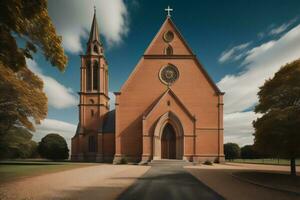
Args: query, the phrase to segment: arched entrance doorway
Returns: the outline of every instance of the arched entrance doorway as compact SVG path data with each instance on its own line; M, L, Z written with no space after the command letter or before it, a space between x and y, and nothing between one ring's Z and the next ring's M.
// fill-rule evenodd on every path
M183 134L184 136L183 128L181 122L177 116L173 113L170 111L160 117L157 122L155 127L153 139L153 158L154 160L159 159L183 159Z
M162 159L176 159L176 133L174 129L170 123L167 123L164 128L163 131L161 141L161 151Z

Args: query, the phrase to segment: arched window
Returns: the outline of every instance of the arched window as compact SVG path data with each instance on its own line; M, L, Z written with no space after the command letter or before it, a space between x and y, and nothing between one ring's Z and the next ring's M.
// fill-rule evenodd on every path
M91 77L92 79L91 71L92 73L91 67L91 63L88 61L86 64L86 90L89 91L91 90Z
M165 54L168 55L173 55L173 49L171 45L169 45L169 46L165 48Z
M93 70L93 90L98 90L99 88L99 66L97 61L94 61Z
M90 104L94 104L94 100L92 99L89 100Z
M89 152L96 152L96 137L94 136L89 136L88 145Z
M98 52L98 48L97 45L94 45L94 52L98 54L99 50Z

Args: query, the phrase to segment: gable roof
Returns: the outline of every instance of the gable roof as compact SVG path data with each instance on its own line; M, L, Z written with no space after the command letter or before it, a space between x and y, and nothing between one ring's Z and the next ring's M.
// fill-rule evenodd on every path
M145 120L151 114L160 103L164 97L168 94L170 94L175 100L179 105L179 106L183 108L184 112L193 120L195 120L195 119L194 115L190 111L185 105L177 96L169 87L161 96L152 103L148 109L144 112L143 117Z
M143 56L144 59L167 59L178 58L193 59L196 63L196 64L214 90L218 95L224 95L225 93L221 91L215 83L199 61L197 57L192 51L192 50L184 39L182 35L173 22L169 17L168 16L157 33L151 42L148 46ZM175 55L177 54L171 55L159 55L147 54L147 53L151 47L152 43L154 43L159 36L162 31L167 24L170 24L174 30L178 37L186 48L190 54L191 55ZM122 91L126 86L132 78L136 71L142 59L140 59L140 60L125 82L121 87L120 91Z
M188 51L190 55L194 55L193 51L192 50L184 39L183 37L173 22L170 17L167 17L166 19L155 36L150 43L147 48L144 54L145 55L149 54L147 53L151 48L152 45L157 39L160 35L162 31L165 27L166 26L169 24L174 30L174 31L187 50Z

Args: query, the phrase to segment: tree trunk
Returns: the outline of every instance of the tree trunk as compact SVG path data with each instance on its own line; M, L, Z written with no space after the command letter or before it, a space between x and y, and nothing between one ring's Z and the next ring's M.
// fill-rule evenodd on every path
M290 161L290 169L291 167L290 175L295 176L296 176L296 159L295 158L291 158Z

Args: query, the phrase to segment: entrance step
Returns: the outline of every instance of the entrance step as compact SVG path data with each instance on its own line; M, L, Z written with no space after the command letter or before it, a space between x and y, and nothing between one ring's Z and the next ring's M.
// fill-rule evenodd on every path
M170 159L162 159L160 160L152 160L152 161L148 163L148 165L153 166L166 166L170 165L175 166L183 166L192 165L192 163L188 161L184 160Z

